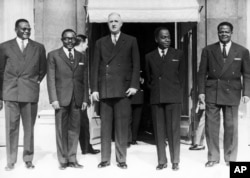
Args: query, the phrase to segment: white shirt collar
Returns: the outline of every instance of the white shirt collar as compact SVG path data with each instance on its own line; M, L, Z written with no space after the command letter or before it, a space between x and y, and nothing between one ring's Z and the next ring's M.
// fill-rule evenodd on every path
M63 45L63 49L68 58L69 58L69 50L65 47ZM75 48L71 49L71 52L74 58L74 49Z
M115 36L116 40L117 42L120 36L121 32L116 33L118 34L111 34L111 38L114 39Z
M16 36L16 40L20 48L21 46L22 40L24 42L24 46L26 47L28 43L28 39L23 40L21 38L17 37Z
M162 57L162 50L164 50L158 47L158 51L161 57ZM164 51L164 55L166 55L168 50L168 48L165 48Z
M225 45L227 55L228 55L230 48L232 44L232 41L228 41L230 42L226 43L226 47ZM224 44L220 42L220 46L221 50L223 50L223 46Z

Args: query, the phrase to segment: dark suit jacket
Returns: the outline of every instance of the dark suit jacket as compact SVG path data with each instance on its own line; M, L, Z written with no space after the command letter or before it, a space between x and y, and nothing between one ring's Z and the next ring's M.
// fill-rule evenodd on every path
M210 45L203 49L201 57L201 61L199 69L198 81L199 94L206 94L206 102L224 105L239 105L240 100L242 91L243 96L250 96L250 64L249 51L245 48L233 42L226 60L225 65L223 62L223 58L219 43L218 41L217 43ZM243 75L243 80L240 79Z
M92 88L91 86L92 91L98 91L101 99L108 98L116 98L125 97L126 95L125 93L127 89L131 87L139 89L140 61L139 52L138 50L137 41L134 37L121 33L118 41L115 47L113 44L110 35L103 37L96 42L95 49L92 72Z
M63 48L61 48L48 53L47 66L48 70L47 75L47 81L49 97L50 102L59 101L59 106L69 106L73 96L77 106L81 106L83 102L87 102L88 98L87 68L87 64L85 60L85 56L79 52L74 49L74 56L75 62L73 68L67 56L63 50Z
M164 61L161 57L157 49L151 52L146 55L145 69L147 86L149 87L150 91L150 104L169 103L182 103L182 86L184 75L185 64L183 52L181 50L175 49L170 47L166 55Z
M46 55L44 46L41 44L29 39L29 41L23 53L21 51L17 43L16 39L12 39L12 40L5 42L0 45L0 90L0 99L9 101L26 102L38 102L39 96L39 85L46 73Z

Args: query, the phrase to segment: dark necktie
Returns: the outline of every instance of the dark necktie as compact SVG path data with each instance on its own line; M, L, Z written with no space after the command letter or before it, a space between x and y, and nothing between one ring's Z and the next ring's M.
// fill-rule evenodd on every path
M73 54L72 55L71 50L69 50L69 59L71 64L74 65L74 61Z
M162 55L162 59L164 59L165 55L165 51L163 50L161 51Z
M225 63L225 61L227 57L226 48L226 44L223 44L223 51L222 49L223 60Z

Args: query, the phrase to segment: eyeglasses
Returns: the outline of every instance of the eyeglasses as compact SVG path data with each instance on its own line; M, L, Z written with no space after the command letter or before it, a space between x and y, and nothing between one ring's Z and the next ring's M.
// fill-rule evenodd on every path
M70 41L76 41L76 38L75 37L69 38L71 37L63 37L62 40L67 42Z
M32 28L20 28L20 30L24 31L22 32L29 31L30 33L31 29Z

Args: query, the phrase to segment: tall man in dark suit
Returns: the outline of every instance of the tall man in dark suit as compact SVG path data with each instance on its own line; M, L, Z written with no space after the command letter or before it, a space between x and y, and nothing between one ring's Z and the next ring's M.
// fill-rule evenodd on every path
M146 69L146 80L148 84L150 91L150 102L152 106L152 111L153 123L157 148L158 162L157 170L161 170L167 167L167 162L165 146L165 138L166 134L168 139L169 144L170 154L172 165L173 170L179 170L180 139L180 119L181 113L182 91L182 85L184 66L184 56L182 51L170 47L171 40L170 33L168 29L164 27L160 27L155 30L155 40L158 44L158 48L151 52L146 55L146 61L145 65Z
M16 21L15 29L17 36L15 39L5 42L0 45L1 52L0 57L0 87L1 85L0 94L0 102L2 106L2 100L5 100L6 134L7 162L6 171L12 170L17 160L19 130L20 116L22 120L24 131L24 142L23 159L27 168L32 170L34 166L32 162L34 153L34 128L37 112L37 105L39 97L39 86L46 73L46 58L45 49L43 45L30 39L31 29L29 23L26 19L20 19Z
M74 50L76 39L76 33L71 29L67 29L62 32L61 39L64 46L53 51L48 54L48 58L47 62L48 68L47 81L48 87L49 99L52 104L52 106L55 110L56 134L57 149L57 153L59 164L60 164L59 169L63 170L68 167L79 168L84 167L78 163L76 158L78 142L80 130L80 115L81 109L86 110L88 96L87 75L87 64L84 55L78 51Z
M79 141L81 149L82 154L86 154L90 153L91 154L95 154L100 153L100 150L96 149L94 149L92 145L90 143L90 139L89 124L89 120L87 112L87 109L86 109L81 112L81 123L80 128ZM85 55L86 61L88 64L88 60L86 51L88 47L88 39L85 35L81 34L78 34L76 38L77 41L76 42L75 50L79 51L80 52ZM88 105L90 105L90 99L88 99ZM88 82L89 85L89 80ZM89 77L87 78L89 79ZM88 92L89 94L89 91Z
M201 57L201 62L199 68L199 80L198 84L199 90L199 98L202 103L206 102L206 107L205 132L208 149L208 162L204 165L207 167L211 167L219 163L220 159L219 139L220 117L220 111L222 110L223 115L224 137L224 160L228 166L230 161L236 161L238 146L238 109L242 93L242 103L248 103L250 95L250 64L249 51L245 48L231 41L231 37L233 32L233 25L228 22L222 22L217 26L219 42L215 43L204 48Z
M96 42L92 72L92 90L93 99L97 101L100 99L100 106L101 110L100 112L102 124L101 127L101 163L97 166L100 168L105 167L110 165L111 149L112 122L114 119L116 158L117 166L123 169L127 169L126 159L128 132L128 125L131 115L131 109L130 96L135 94L139 87L140 58L136 38L132 37L121 32L122 22L120 15L116 13L111 13L108 17L108 25L111 35L103 37Z

